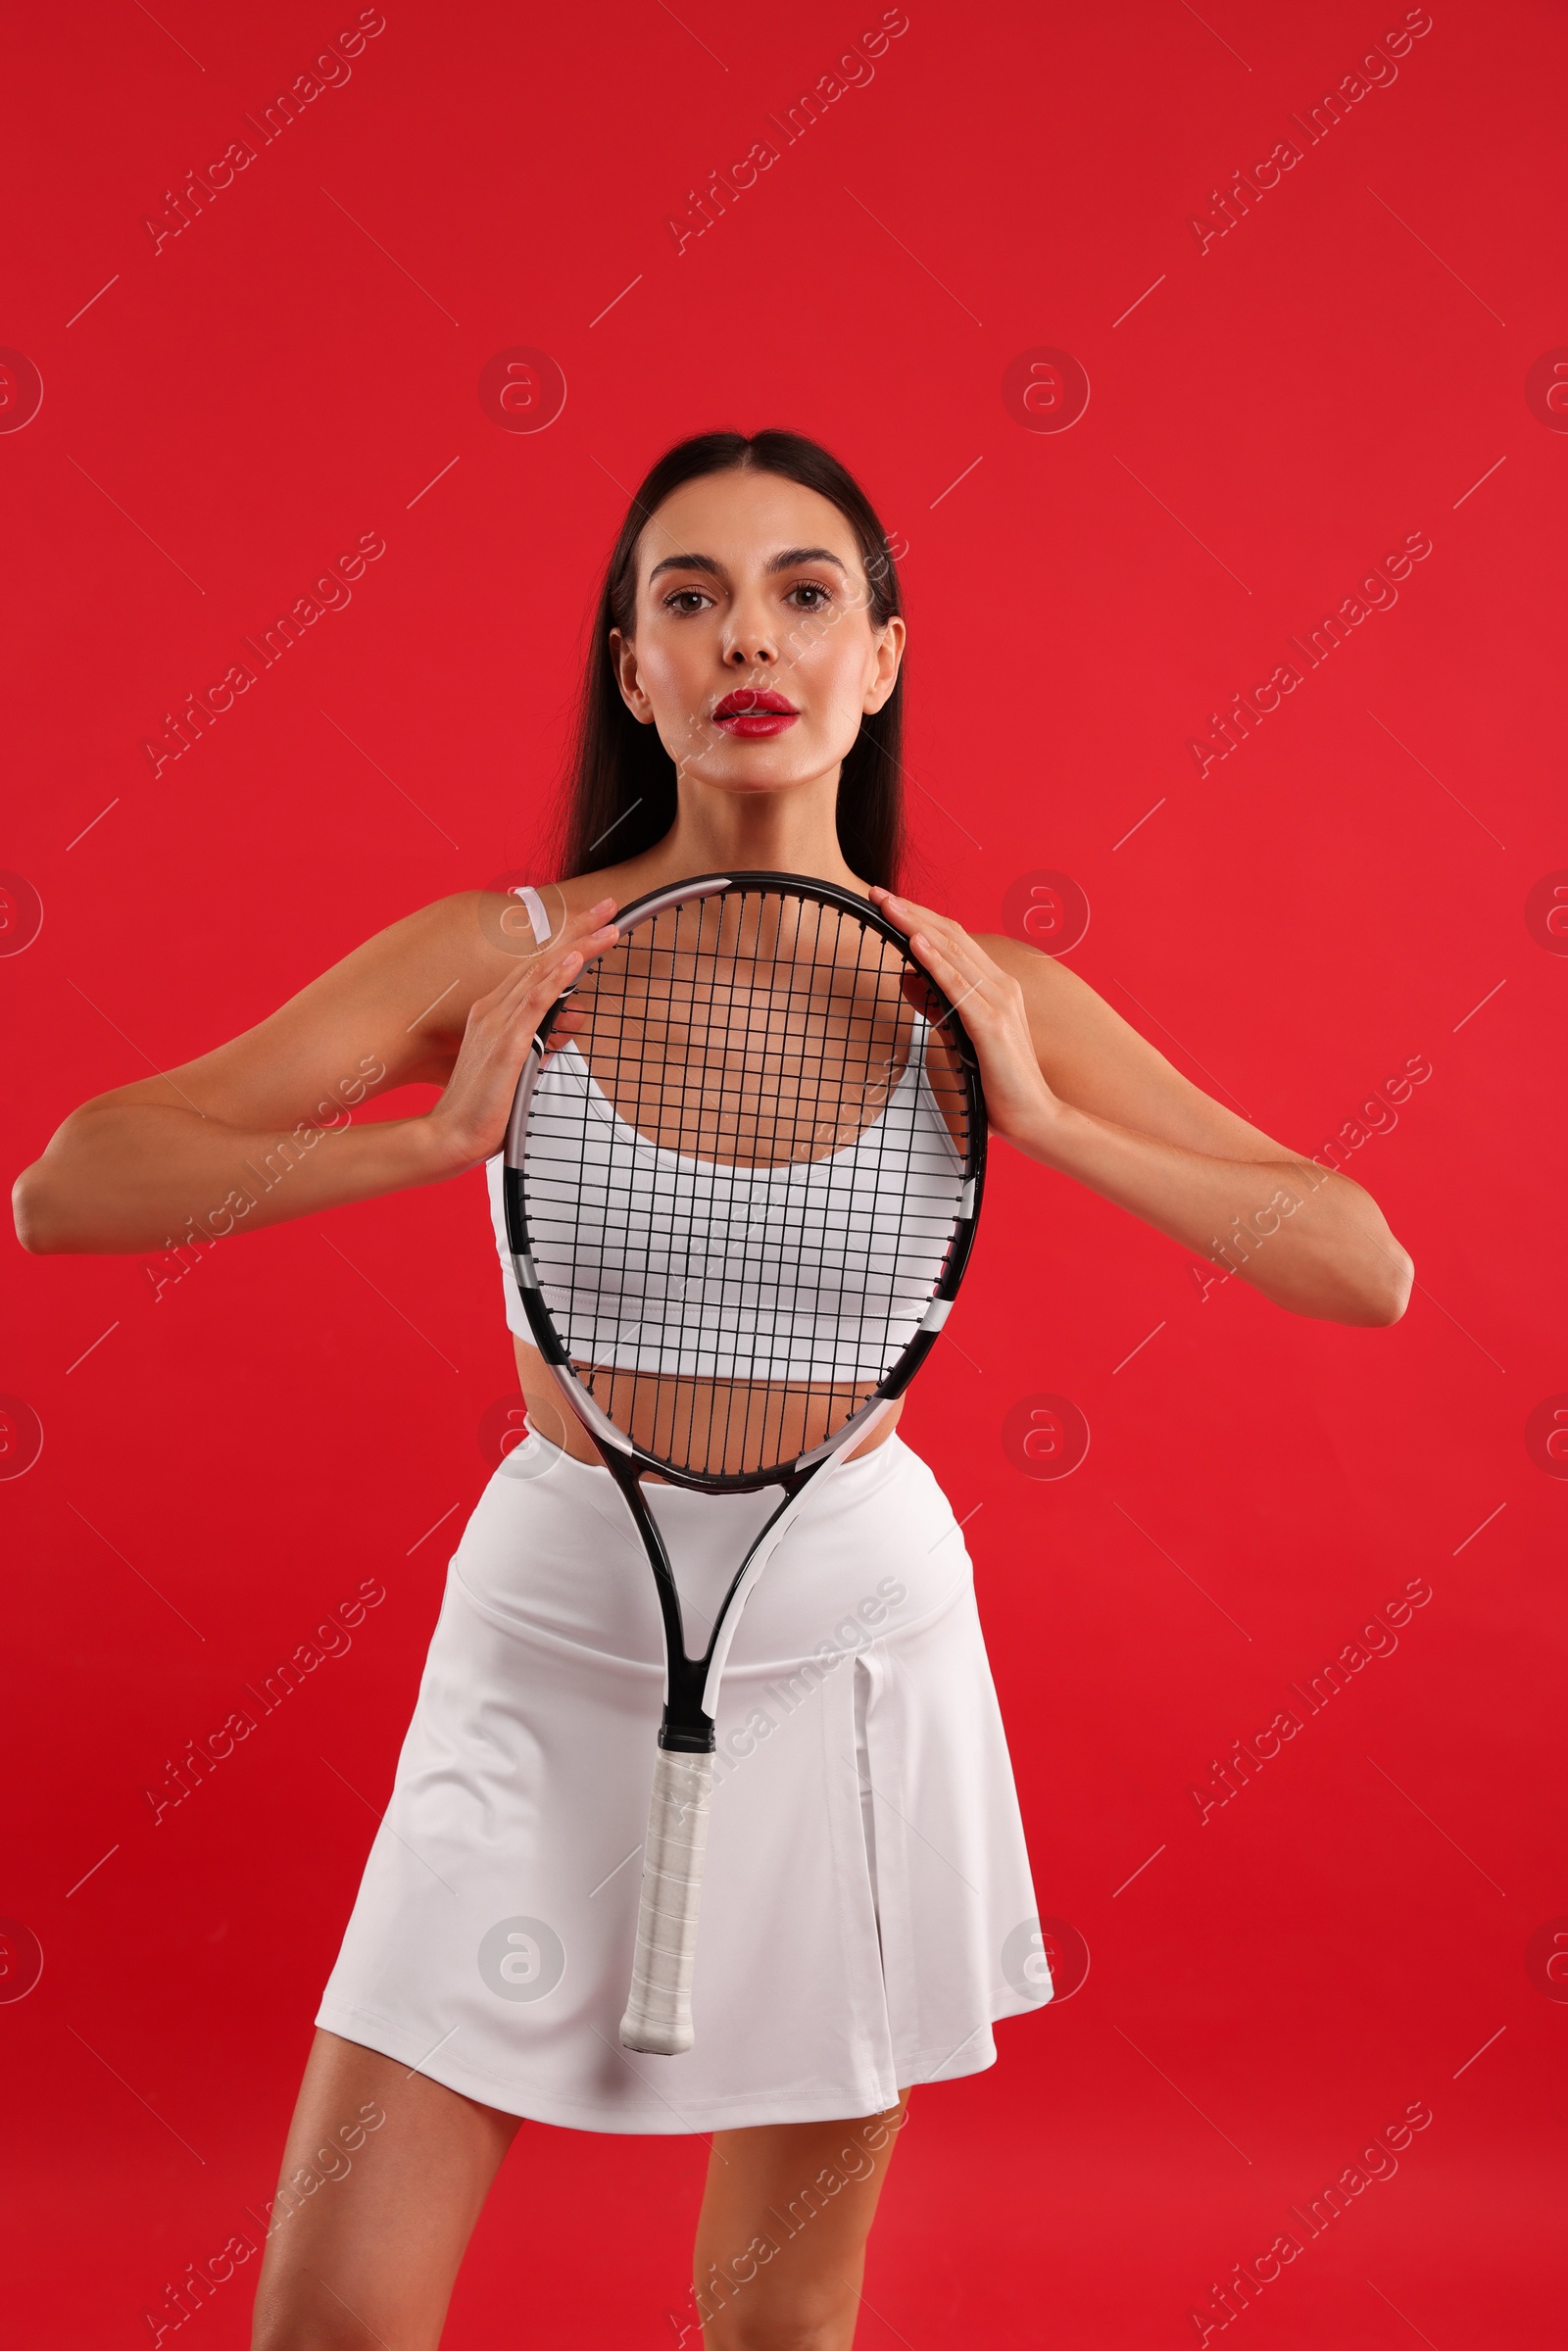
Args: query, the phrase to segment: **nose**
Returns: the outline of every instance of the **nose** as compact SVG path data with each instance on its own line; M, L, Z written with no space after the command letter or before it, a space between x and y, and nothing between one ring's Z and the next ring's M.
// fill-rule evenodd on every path
M734 606L722 657L726 666L737 668L775 665L779 658L779 647L771 616L763 600L741 597Z
M777 649L770 635L763 630L746 633L736 632L727 647L723 658L727 665L739 667L758 665L771 665L778 660Z

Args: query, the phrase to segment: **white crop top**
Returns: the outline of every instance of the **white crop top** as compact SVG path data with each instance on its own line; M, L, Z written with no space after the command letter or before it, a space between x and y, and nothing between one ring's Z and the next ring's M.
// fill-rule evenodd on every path
M947 1253L965 1187L964 1169L925 1070L929 1024L916 1014L906 1063L880 1115L850 1148L822 1158L754 1168L684 1158L652 1141L620 1116L570 1040L550 1057L536 1083L528 1146L531 1253L557 1327L566 1311L570 1231L574 1228L602 1268L597 1292L584 1293L579 1259L570 1325L562 1332L574 1358L614 1368L700 1378L877 1380L919 1327ZM504 1275L508 1326L520 1338L532 1337L514 1280L504 1207L502 1153L486 1163L492 1218ZM548 1167L557 1158L564 1165L563 1202L571 1202L571 1225L549 1221ZM778 1324L765 1355L758 1355L755 1338L760 1308ZM835 1209L831 1239L824 1212L830 1196Z

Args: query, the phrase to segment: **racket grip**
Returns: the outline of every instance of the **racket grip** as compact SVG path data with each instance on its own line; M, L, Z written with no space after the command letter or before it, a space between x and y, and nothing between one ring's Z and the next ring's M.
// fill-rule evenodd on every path
M714 1772L714 1755L660 1749L657 1756L642 1882L632 1984L619 2036L624 2047L651 2054L678 2054L692 2047L691 1990L704 1859Z

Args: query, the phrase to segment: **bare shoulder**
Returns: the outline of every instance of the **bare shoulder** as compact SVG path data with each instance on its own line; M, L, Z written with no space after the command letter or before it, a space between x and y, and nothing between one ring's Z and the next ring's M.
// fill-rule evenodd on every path
M474 1001L494 988L535 945L531 930L518 937L507 929L507 909L521 910L501 893L471 889L434 901L383 927L311 978L253 1025L218 1043L200 1041L200 1029L212 1015L206 996L193 995L190 1015L196 1053L158 1077L135 1080L99 1100L159 1102L196 1107L204 1114L237 1124L290 1124L311 1113L319 1094L351 1080L363 1095L412 1083L445 1084Z
M396 1014L410 1043L409 1051L427 1063L443 1083L474 1003L560 939L565 924L607 895L625 896L607 887L609 876L592 874L507 889L483 888L458 892L428 904L381 931L314 985L338 995L366 990Z
M501 892L473 888L431 901L376 932L312 982L282 1008L352 1002L401 1016L410 1037L432 1038L462 1033L472 1002L497 984L520 955L533 953L538 943L523 906Z
M609 869L508 889L482 888L459 892L430 903L378 933L316 984L340 991L360 978L388 1001L408 1024L407 1034L440 1064L457 1052L473 1003L561 938L565 925L607 896L621 904L635 893L621 882L622 869Z
M999 934L975 934L976 944L1004 970L1020 983L1033 1020L1037 1012L1049 1014L1054 1023L1092 1017L1092 1008L1110 1011L1103 999L1064 962L1009 936Z
M1186 1077L1127 1019L1064 962L1004 935L982 935L975 943L1021 987L1033 1046L1047 1082L1059 1099L1093 1114L1194 1151L1231 1158L1288 1157L1288 1149Z
M670 878L660 869L656 855L646 852L624 861L561 879L557 882L539 886L539 892L553 915L559 907L568 916L578 914L608 896L618 907L631 903Z

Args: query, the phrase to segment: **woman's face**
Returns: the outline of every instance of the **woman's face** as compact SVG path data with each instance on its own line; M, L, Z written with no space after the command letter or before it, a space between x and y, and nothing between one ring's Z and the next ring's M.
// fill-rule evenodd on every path
M821 495L766 471L732 471L694 479L670 495L646 524L639 542L636 615L632 636L612 631L611 647L624 700L640 721L655 725L679 773L715 787L745 793L777 791L835 771L856 739L863 715L881 709L894 689L904 642L904 622L895 616L879 631L870 617L868 586L853 529L838 509Z

